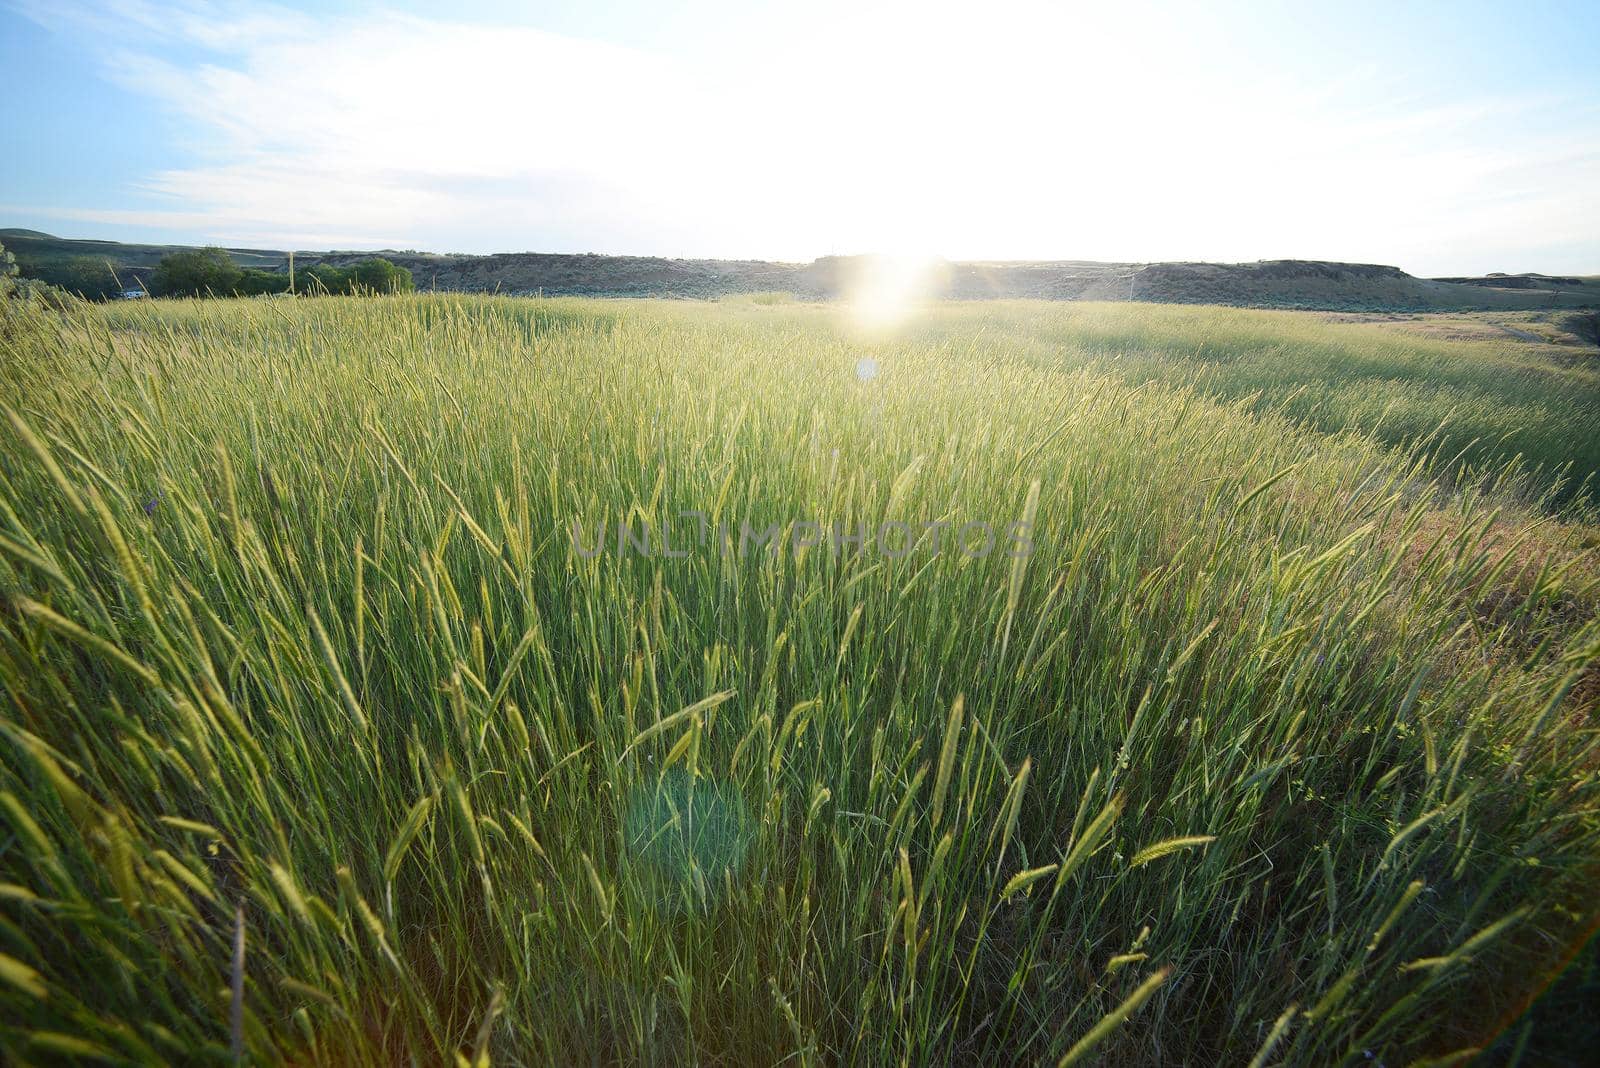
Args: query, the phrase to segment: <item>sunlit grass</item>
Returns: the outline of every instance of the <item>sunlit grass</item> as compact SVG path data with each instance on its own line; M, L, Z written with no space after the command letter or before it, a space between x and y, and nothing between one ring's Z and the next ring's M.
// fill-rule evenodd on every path
M257 1062L437 1063L484 1054L501 1063L1327 1063L1443 1054L1493 1040L1587 930L1600 843L1592 718L1600 647L1593 528L1555 523L1550 478L1488 451L1452 495L1435 437L1412 456L1346 409L1359 394L1339 359L1387 361L1401 409L1466 379L1488 392L1500 381L1375 337L1351 342L1303 319L1185 308L945 307L898 339L864 342L829 309L778 303L678 304L417 298L156 304L13 324L4 345L0 471L0 821L0 1040L22 1060L72 1053L149 1062L229 1059L233 982L242 980L240 1041ZM831 539L797 551L583 557L569 540L573 520L669 523L692 509L715 525L917 526L919 541L902 556ZM1531 434L1552 461L1592 462L1561 392L1526 385ZM932 523L1006 525L1031 519L1031 556L935 550ZM1288 388L1297 367L1329 400L1312 409Z

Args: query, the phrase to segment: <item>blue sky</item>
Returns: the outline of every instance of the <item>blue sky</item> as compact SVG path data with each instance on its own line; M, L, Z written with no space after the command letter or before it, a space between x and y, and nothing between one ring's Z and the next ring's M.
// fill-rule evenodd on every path
M793 259L868 250L973 258L1200 259L1315 258L1394 263L1420 275L1519 270L1600 274L1600 3L1145 4L733 3L409 4L111 3L0 0L0 57L8 103L0 112L0 223L72 236L283 247L394 247L477 252L534 250Z

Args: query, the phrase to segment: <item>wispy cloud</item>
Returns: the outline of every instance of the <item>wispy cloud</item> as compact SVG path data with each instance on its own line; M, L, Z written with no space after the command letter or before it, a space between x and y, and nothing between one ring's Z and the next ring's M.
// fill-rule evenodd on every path
M239 10L192 4L168 21L137 3L110 12L51 7L31 12L43 22L68 28L100 50L109 77L186 121L205 163L143 176L134 186L174 206L140 213L147 222L202 223L208 234L275 231L356 236L367 244L396 234L487 233L499 228L560 219L567 228L587 218L601 242L648 221L640 212L697 192L691 176L678 163L709 149L681 119L713 115L717 103L668 64L642 52L520 28L465 25L394 16L312 21L296 13L253 6L231 30ZM484 181L499 182L499 189L485 194Z

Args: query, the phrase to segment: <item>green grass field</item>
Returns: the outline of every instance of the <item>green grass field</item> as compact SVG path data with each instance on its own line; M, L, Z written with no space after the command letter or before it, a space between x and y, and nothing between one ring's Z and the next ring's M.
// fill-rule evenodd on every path
M1494 1046L1494 1057L1585 1048L1584 1024L1542 993L1600 923L1600 791L1594 718L1600 696L1600 529L1595 524L1600 368L1521 346L1409 338L1297 314L1140 305L967 304L937 306L895 340L861 341L830 307L749 301L701 304L423 297L154 303L77 310L65 321L23 307L0 325L0 990L0 1042L10 1063L183 1061L321 1064L1409 1064Z

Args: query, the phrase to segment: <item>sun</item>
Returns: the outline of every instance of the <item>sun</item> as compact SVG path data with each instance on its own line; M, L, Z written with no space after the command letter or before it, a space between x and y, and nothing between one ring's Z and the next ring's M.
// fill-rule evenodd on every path
M893 333L906 324L923 304L938 295L935 291L940 265L935 258L918 255L880 254L855 258L843 281L844 301L852 326L861 334L878 337Z

